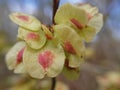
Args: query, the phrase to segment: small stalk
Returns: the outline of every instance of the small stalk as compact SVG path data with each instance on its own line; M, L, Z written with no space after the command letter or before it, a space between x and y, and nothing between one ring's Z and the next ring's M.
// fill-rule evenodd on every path
M59 0L53 0L53 15L52 20L53 24L55 24L54 19L54 17L59 5Z
M52 20L53 24L55 24L54 19L54 17L59 5L59 0L53 0L53 15ZM52 83L51 90L55 90L56 82L56 78L52 78Z
M56 78L52 78L52 83L51 90L55 90L56 82Z

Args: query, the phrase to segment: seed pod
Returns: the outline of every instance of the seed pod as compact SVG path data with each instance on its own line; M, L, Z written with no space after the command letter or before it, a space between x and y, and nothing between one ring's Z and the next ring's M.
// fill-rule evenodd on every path
M40 79L46 76L49 77L55 77L62 71L64 63L65 57L64 52L61 46L60 45L56 46L51 42L49 40L44 47L45 48L43 48L39 50L34 50L28 47L25 50L24 56L23 57L23 61L27 69L27 70L31 77Z
M41 27L41 24L39 20L32 16L27 14L21 13L15 12L17 13L13 13L9 15L9 16L12 21L20 26L32 31L39 31Z
M25 41L28 45L30 47L34 49L39 49L43 47L45 45L46 41L45 33L41 30L40 30L37 32L35 32L29 31L21 27L18 29L18 38L23 39L21 40L25 40Z
M98 33L101 29L103 25L103 15L99 13L100 14L97 14L90 19L88 23L88 26L92 27L96 29L96 33Z
M81 53L84 52L84 48L85 48L81 38L80 37L75 31L75 30L66 25L60 24L61 25L56 25L53 27L55 32L56 36L58 36L64 47L66 47L65 50L67 49L68 53L70 50L70 53L75 52L74 54L76 54L81 57ZM64 46L64 44L69 45L69 46ZM71 51L71 47L73 50L74 51ZM68 43L70 44L66 44L66 42Z
M96 34L96 29L88 26L88 27L82 29L82 30L78 32L82 39L87 42L91 42L94 38Z
M24 65L22 61L24 59L22 59L25 46L25 42L21 42L23 41L16 43L7 54L6 57L6 63L8 67L8 69L13 70L14 70L15 73L25 73L26 72L26 68L25 70Z
M84 25L87 24L88 19L87 21L87 15L85 11L86 10L83 10L74 5L72 5L68 3L63 5L57 10L57 11L55 15L55 18L54 19L56 24L61 24L66 23L71 21L71 19L79 20L77 21Z
M80 65L84 62L84 52L82 57L82 54L80 58L78 55L70 54L71 53L67 53L68 55L67 59L68 57L68 66L72 68L76 68L81 66Z
M96 14L98 13L98 8L96 7L94 7L89 4L81 4L83 5L78 5L79 8L85 10L87 14L89 20Z

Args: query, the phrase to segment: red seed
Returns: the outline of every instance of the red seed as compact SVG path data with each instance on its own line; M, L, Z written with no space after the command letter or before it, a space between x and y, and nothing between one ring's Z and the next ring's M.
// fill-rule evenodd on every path
M32 32L30 33L28 33L27 36L28 39L35 39L35 40L39 39L39 35Z
M23 48L18 52L17 57L17 64L21 63L23 59L23 53L25 48Z
M26 22L30 21L29 20L29 17L28 16L20 15L16 17Z
M47 51L40 53L38 57L39 62L45 70L47 68L50 67L53 62L54 57L55 58L54 54L50 51Z
M76 54L76 53L73 47L69 41L68 41L64 42L64 43L63 47L65 51L70 52L68 53Z
M84 25L79 22L79 21L74 18L73 17L70 21L78 28L80 29L84 28Z

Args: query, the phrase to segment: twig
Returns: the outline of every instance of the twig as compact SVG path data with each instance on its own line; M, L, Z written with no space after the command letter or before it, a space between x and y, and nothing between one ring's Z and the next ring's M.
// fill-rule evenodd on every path
M55 14L58 8L59 2L59 0L53 0L53 15L52 20L53 24L55 24L54 19ZM51 90L55 90L56 82L56 78L52 78L52 83Z
M55 90L56 82L56 78L52 78L52 85L51 90Z
M53 0L53 15L52 20L54 25L55 21L54 23L54 17L56 12L58 8L59 2L59 0Z

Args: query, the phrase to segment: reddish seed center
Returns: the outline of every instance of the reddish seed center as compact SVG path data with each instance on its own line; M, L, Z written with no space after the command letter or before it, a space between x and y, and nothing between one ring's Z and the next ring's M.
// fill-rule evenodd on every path
M23 53L25 48L23 48L18 52L17 57L17 63L18 65L21 61L22 63L23 57Z
M26 22L30 21L29 20L29 17L28 16L20 15L16 17Z
M70 21L78 28L81 29L85 26L79 22L79 21L74 18L73 17Z
M66 43L65 41L63 46L65 50L66 51L73 54L77 54L76 53L73 47L70 42L66 41Z
M36 40L39 39L39 35L34 33L28 33L27 36L28 39L32 39Z
M46 51L44 52L39 54L38 58L39 62L45 70L47 68L50 67L53 62L54 57L55 58L54 54L50 51Z

